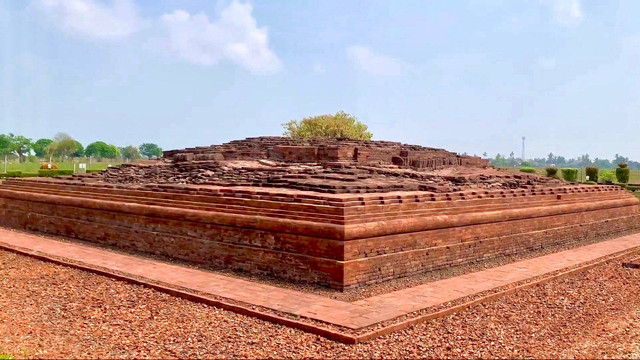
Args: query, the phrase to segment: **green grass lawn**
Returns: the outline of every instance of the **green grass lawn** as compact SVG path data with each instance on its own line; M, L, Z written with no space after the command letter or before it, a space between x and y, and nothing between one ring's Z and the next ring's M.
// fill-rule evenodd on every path
M21 171L24 173L37 173L42 163L38 162L33 163L29 162L22 163L15 162L7 164L7 171ZM87 170L102 170L106 169L109 165L116 166L122 163L120 160L114 161L106 161L98 162L94 160L90 166L88 162L82 162L87 164ZM74 162L68 161L66 162L54 162L60 170L74 170ZM4 163L0 161L0 172L4 172ZM80 162L75 162L77 168Z

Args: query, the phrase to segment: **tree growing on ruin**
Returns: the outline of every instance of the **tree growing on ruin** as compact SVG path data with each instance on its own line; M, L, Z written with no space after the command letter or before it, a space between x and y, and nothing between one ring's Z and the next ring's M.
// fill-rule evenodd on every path
M368 126L362 123L353 115L348 114L343 111L339 111L334 115L328 114L305 118L299 121L293 120L287 123L283 124L285 130L284 135L293 138L323 138L340 139L363 140L371 140L373 134L368 131Z

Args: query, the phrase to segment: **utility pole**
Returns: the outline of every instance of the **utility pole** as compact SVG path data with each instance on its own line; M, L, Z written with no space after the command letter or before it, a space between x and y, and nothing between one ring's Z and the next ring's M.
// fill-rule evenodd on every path
M522 162L526 161L525 160L525 138L523 135L522 140Z

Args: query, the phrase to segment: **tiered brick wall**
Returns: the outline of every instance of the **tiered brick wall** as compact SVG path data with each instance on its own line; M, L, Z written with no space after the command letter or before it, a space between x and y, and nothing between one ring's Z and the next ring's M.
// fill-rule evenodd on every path
M268 159L287 162L314 163L345 161L366 165L373 164L394 164L400 166L424 169L433 169L450 166L464 166L487 167L489 162L480 158L468 156L462 156L445 150L384 141L315 140L311 139L293 139L281 137L260 137L234 141L221 145L166 151L164 157L177 162L215 160L245 160Z
M168 185L98 185L58 179L6 180L0 187L0 225L70 237L156 254L208 265L271 275L295 281L310 281L340 289L361 284L378 282L431 270L529 250L582 238L595 238L639 228L638 201L631 194L613 186L569 186L551 189L488 190L441 194L422 192L396 192L380 194L321 194L294 190L239 187Z

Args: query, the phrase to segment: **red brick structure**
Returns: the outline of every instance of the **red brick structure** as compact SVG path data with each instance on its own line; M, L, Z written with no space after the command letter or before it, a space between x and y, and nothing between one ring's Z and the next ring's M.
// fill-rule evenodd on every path
M638 200L626 191L615 186L581 186L537 178L533 175L512 175L488 169L469 171L474 166L487 166L481 159L460 156L440 150L376 142L363 150L349 142L316 146L312 143L288 144L269 138L234 145L166 152L167 163L124 167L93 176L67 178L6 180L0 187L0 226L31 230L162 255L205 265L270 275L290 280L312 282L340 289L388 280L427 271L525 251L582 238L594 238L612 235L639 228ZM241 163L248 158L263 160L263 164ZM446 174L430 171L430 166L445 168ZM288 178L295 169L298 182ZM231 178L242 186L227 184ZM394 191L399 186L408 184L406 189ZM435 191L418 190L423 185Z

